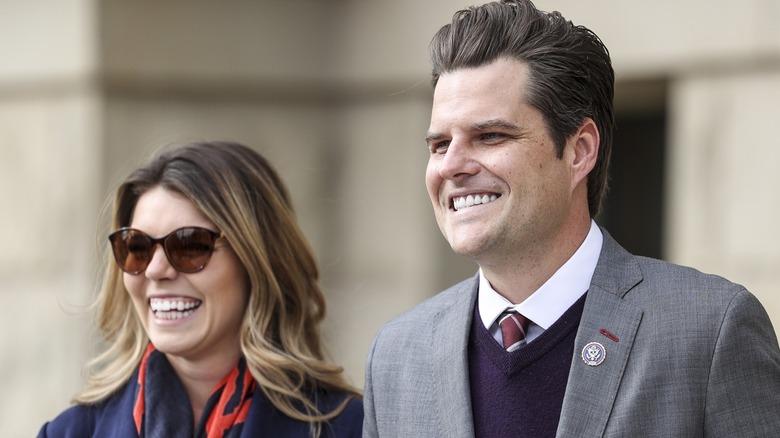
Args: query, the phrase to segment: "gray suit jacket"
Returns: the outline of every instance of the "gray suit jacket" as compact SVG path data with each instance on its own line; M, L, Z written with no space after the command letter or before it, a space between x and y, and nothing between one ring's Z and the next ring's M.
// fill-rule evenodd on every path
M744 288L719 277L659 261L630 255L605 232L604 245L587 297L576 340L557 436L562 437L657 437L780 437L780 349L769 318L757 299ZM468 375L467 345L479 281L476 276L446 290L385 325L377 335L369 353L366 371L364 437L474 437ZM592 340L601 343L606 349L606 360L598 366L588 366L581 357L581 349ZM601 328L613 333L616 341L600 333Z

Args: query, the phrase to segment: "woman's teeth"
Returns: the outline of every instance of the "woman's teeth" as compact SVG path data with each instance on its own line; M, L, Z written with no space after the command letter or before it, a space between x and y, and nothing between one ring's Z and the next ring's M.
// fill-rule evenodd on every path
M162 319L177 319L184 318L192 314L194 310L198 308L202 302L198 300L186 299L172 299L152 298L150 301L150 306L156 317Z

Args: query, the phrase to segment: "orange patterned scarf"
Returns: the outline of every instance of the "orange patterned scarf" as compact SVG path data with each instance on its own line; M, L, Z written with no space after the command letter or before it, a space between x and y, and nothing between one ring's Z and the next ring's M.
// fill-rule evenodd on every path
M206 404L197 429L193 430L193 417L189 401L181 383L165 357L150 343L143 357L138 372L136 399L133 416L139 437L152 436L183 437L228 438L239 436L247 418L256 383L246 366L246 362L243 357L237 365L214 389Z

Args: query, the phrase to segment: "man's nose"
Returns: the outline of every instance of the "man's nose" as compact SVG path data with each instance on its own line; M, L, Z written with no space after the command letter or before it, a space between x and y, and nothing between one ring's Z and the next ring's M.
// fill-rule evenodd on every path
M479 164L476 158L475 152L472 146L464 141L453 139L447 149L441 162L439 173L443 178L452 180L476 174L479 170Z

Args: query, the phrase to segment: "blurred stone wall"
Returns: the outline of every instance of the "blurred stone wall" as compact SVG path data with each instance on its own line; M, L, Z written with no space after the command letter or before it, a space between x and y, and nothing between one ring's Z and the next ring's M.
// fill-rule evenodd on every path
M82 382L81 368L97 346L88 306L99 282L106 230L102 212L107 194L125 174L161 145L195 139L231 139L254 146L274 163L291 189L301 223L320 259L330 309L325 331L331 357L343 364L353 384L363 386L363 362L372 337L383 322L475 270L473 263L452 256L433 219L423 182L427 153L422 137L427 129L431 95L426 47L433 33L466 3L455 0L294 0L160 2L149 0L0 0L0 198L4 206L0 221L6 240L0 255L0 294L6 304L0 308L0 384L9 393L0 406L0 436L32 436L41 424L61 411ZM641 108L644 100L663 101L669 118L664 258L720 274L749 287L767 307L777 329L780 325L780 299L775 291L780 279L780 232L775 225L780 214L780 176L772 167L780 153L780 140L774 134L775 104L780 97L780 2L774 0L677 2L665 0L640 4L610 1L538 0L538 7L562 10L565 16L596 31L610 48L618 76L618 101ZM667 96L621 94L621 84L650 79L668 82Z

